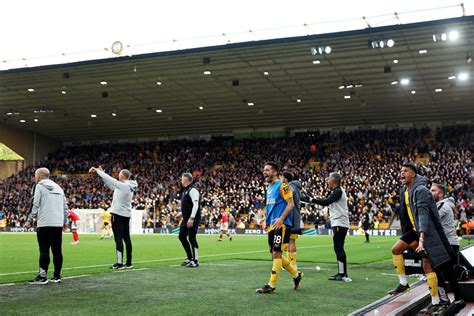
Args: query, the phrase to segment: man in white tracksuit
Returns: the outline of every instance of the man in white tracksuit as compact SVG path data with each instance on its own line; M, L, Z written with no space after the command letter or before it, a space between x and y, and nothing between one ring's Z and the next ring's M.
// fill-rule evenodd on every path
M29 282L31 284L48 284L47 274L50 258L49 250L51 249L53 255L54 271L54 277L50 280L55 283L61 283L61 272L63 260L62 251L62 232L67 226L67 217L68 208L63 189L57 184L49 179L50 173L47 168L40 168L35 171L35 180L36 184L33 190L33 197L32 208L27 221L26 226L31 227L34 218L36 219L37 233L37 239L40 253L39 264L39 274L35 279Z
M134 192L136 192L138 188L137 182L133 180L129 180L131 174L129 170L123 169L120 171L118 180L105 173L101 167L93 167L88 171L97 173L108 187L114 191L112 203L110 211L112 215L112 228L116 245L117 262L110 268L114 269L133 268L132 261L132 245L130 235L130 221L132 209L132 205L131 204ZM125 242L127 257L125 266L123 262L123 251L124 249L123 242Z

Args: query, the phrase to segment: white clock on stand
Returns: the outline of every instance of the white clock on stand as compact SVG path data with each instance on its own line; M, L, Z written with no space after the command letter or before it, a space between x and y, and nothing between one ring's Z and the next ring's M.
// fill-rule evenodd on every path
M122 54L123 50L123 46L122 42L118 41L116 41L112 44L111 49L112 53L113 53L119 56Z

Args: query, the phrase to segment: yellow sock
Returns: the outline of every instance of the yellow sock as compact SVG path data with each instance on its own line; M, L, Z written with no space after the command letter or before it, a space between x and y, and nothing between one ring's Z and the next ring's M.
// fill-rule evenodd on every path
M292 253L287 251L286 253L286 257L291 264L292 261ZM282 256L283 258L283 255Z
M288 252L288 259L292 265L296 268L297 264L297 253L295 252Z
M286 257L282 257L282 264L284 269L292 275L292 277L296 277L298 276L298 272L296 269L290 262Z
M273 287L276 287L276 284L278 280L279 276L281 272L282 264L282 259L273 259L273 263L271 275L268 284Z
M403 255L392 255L395 268L397 274L400 275L405 275L405 271L404 260Z
M105 230L103 229L101 229L101 236L105 236L104 235Z
M426 276L428 286L431 298L432 297L434 297L438 296L438 280L435 272L429 272L431 273L427 273Z

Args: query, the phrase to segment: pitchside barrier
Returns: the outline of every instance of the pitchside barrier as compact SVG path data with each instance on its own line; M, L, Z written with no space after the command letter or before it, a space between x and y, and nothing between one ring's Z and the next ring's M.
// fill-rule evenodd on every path
M368 232L370 236L401 236L401 229L387 229L377 230L373 230L369 230ZM232 234L258 235L262 235L266 234L265 230L259 228L253 229L247 228L249 229L229 229L228 232ZM332 235L333 233L331 229L321 228L311 228L307 229L304 229L302 233L304 235ZM153 233L174 234L179 234L179 226L178 228L168 229L154 228L156 229L143 229L144 233L148 233L155 232ZM199 234L220 234L220 228L199 228L198 231ZM347 235L360 236L364 235L363 231L356 229L350 229Z
M133 210L131 221L131 234L179 234L179 227L171 228L142 228L143 220L142 222L143 210ZM76 210L81 220L79 221L78 232L99 233L102 223L99 210L88 210L85 212L81 212L82 210ZM401 236L401 229L382 229L378 230L374 229L368 231L370 236ZM228 231L232 234L255 235L264 235L266 234L265 230L260 228L256 229L229 229ZM333 234L331 229L321 228L312 228L308 229L304 229L302 233L304 235L331 235ZM0 232L34 232L35 228L13 227L0 227ZM198 234L220 234L220 228L198 228ZM361 236L365 234L359 230L351 229L347 232L349 236Z

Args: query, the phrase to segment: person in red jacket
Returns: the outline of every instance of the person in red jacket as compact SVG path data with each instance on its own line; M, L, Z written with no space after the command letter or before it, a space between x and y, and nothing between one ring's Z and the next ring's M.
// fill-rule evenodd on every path
M230 241L232 241L232 237L229 231L229 218L227 212L223 209L221 213L221 219L220 232L220 236L218 241L222 241L223 235L224 234L226 234Z
M72 210L69 210L68 212L68 216L71 222L71 226L70 226L74 241L70 244L76 245L79 244L79 240L77 231L78 225L78 223L80 219L78 215Z

